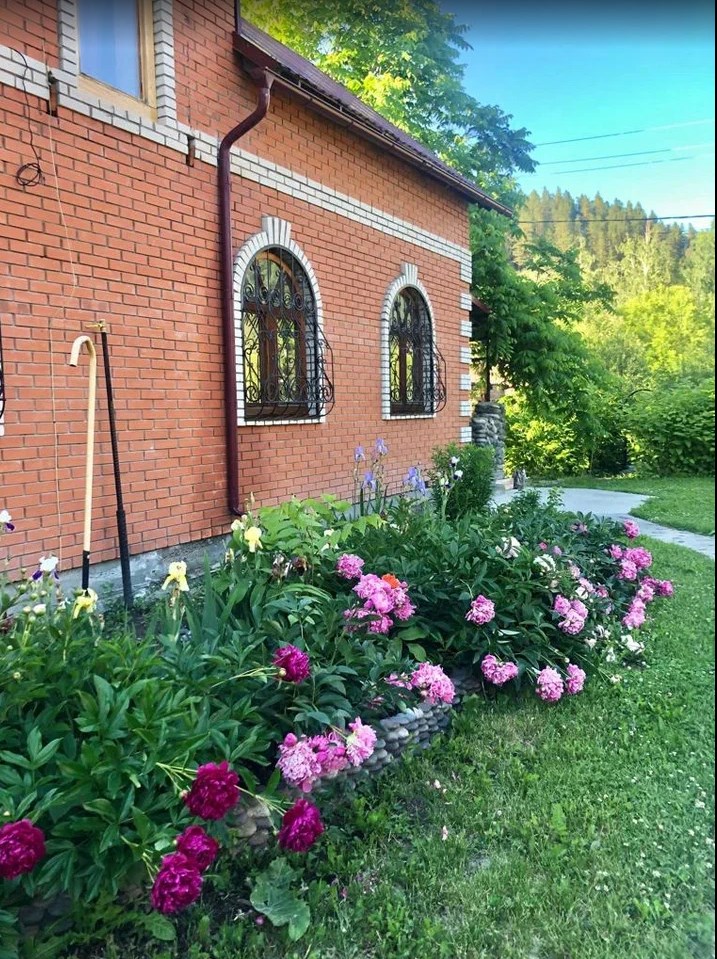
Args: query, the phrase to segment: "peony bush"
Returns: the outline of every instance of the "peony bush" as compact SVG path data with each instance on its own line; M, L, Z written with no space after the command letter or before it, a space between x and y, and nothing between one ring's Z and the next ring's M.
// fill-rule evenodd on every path
M639 527L564 514L555 498L543 505L529 492L491 513L469 512L451 519L435 505L416 468L411 496L363 514L330 497L249 511L232 525L223 563L194 582L183 562L172 563L162 584L162 600L151 609L139 636L121 619L104 618L91 591L65 598L57 559L48 552L24 581L0 587L0 628L4 642L0 675L0 810L0 918L17 940L22 906L66 894L86 911L117 901L150 930L161 929L150 915L174 917L200 900L206 887L246 847L236 819L248 802L262 800L275 824L274 862L320 850L324 808L347 770L361 770L376 748L378 719L419 703L455 704L454 670L469 671L491 696L527 690L553 709L597 679L618 681L620 666L642 663L647 647L650 606L673 593L672 584L650 576L652 556L638 544ZM272 903L272 876L286 897L290 866L278 865L244 881L254 903ZM2 510L2 547L10 543L19 519ZM382 469L387 449L375 447L373 467ZM292 928L297 936L306 928L304 905L297 904L303 920Z

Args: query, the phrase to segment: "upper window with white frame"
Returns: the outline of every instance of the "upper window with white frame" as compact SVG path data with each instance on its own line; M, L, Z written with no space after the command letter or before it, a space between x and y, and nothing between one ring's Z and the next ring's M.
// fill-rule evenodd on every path
M79 70L83 80L105 86L133 101L138 101L151 108L156 107L156 85L155 80L152 0L77 0L77 26L79 38Z

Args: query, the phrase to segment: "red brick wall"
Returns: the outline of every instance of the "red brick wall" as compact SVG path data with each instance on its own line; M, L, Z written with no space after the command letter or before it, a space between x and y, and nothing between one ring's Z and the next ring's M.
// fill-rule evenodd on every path
M47 116L45 102L5 85L0 103L0 290L7 390L5 436L0 438L0 501L15 517L14 554L32 565L41 552L60 552L64 569L80 564L88 357L75 370L67 365L72 340L100 317L108 320L130 545L133 554L226 532L228 525L223 427L222 348L219 305L216 167L200 162L190 169L181 154L63 108L56 120ZM261 215L275 215L292 222L292 235L315 268L324 304L324 331L333 349L336 405L324 424L239 427L241 489L262 504L328 491L349 494L353 447L384 436L390 450L388 464L395 483L417 459L427 463L432 446L459 437L459 363L460 291L459 263L237 176L233 180L235 249L261 228ZM268 117L239 146L460 244L467 245L467 213L464 201L436 183L276 91ZM386 288L397 276L403 261L416 263L435 310L438 343L447 361L448 405L435 419L384 422L381 417L380 312ZM174 19L179 119L204 132L223 134L252 108L252 90L230 53L233 4L175 3ZM113 480L104 388L100 362L92 560L116 557ZM0 41L56 65L54 4L27 3ZM46 178L42 185L25 190L14 181L16 168L33 158L28 142L32 129Z

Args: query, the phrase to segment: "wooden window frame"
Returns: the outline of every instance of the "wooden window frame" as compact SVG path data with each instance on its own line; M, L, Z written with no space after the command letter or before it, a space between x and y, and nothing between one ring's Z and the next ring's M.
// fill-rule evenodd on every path
M153 121L157 119L157 98L155 57L153 0L137 0L139 34L138 39L140 74L141 98L136 98L81 71L82 56L81 51L82 42L78 19L78 53L79 59L78 88L84 93L105 101L111 101L115 106Z

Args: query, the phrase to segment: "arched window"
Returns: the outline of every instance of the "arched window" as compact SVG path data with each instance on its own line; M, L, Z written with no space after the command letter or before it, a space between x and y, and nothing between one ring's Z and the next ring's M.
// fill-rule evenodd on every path
M384 414L391 416L431 416L445 406L446 395L443 358L435 345L432 315L427 298L417 279L417 268L405 263L403 273L389 288L384 306L384 330L387 365L384 401Z
M283 227L282 239L288 239L289 225L279 221L264 224L270 230L249 241L253 248L243 252L242 276L235 293L239 308L239 341L241 345L241 369L239 375L241 413L245 421L320 418L333 403L333 386L328 374L332 356L320 328L320 304L314 275L299 248L291 242L292 249L276 244L267 245L254 252L258 241L267 238Z

